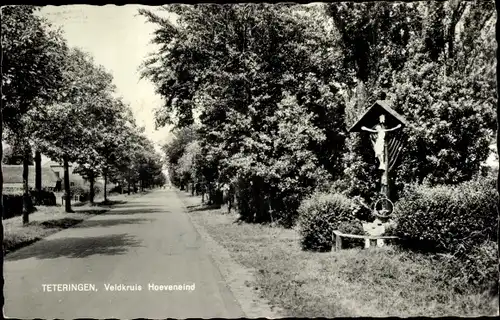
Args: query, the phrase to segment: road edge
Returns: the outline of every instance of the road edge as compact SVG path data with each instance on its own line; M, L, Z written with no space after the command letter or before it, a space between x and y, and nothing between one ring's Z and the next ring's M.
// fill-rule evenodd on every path
M204 241L204 245L222 276L225 281L227 286L238 302L242 310L245 314L247 318L263 318L274 319L283 317L281 309L277 307L272 308L268 300L263 298L259 288L252 288L249 283L255 283L255 279L251 270L240 264L233 259L229 251L221 245L214 239L210 235L203 226L195 222L190 213L184 200L179 195L179 190L174 190L175 194L181 203L185 213L192 224Z

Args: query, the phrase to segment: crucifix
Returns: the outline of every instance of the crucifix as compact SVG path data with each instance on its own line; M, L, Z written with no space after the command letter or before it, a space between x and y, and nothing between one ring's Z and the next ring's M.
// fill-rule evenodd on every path
M379 161L379 169L383 170L388 171L387 164L388 162L386 158L387 153L386 148L386 132L393 131L401 128L401 124L399 124L393 128L387 129L385 127L385 116L380 114L379 119L379 124L375 125L375 129L371 129L364 126L361 127L362 130L373 133L377 134L376 138L372 141L375 154Z
M390 197L389 178L389 166L387 138L386 132L394 131L402 127L401 123L392 128L386 128L385 123L385 115L379 115L379 122L373 130L362 125L361 129L368 132L376 134L376 137L372 141L373 146L375 154L379 161L379 167L378 169L382 170L381 181L381 193L388 198ZM387 211L390 209L385 206L382 210Z
M365 113L350 130L350 132L359 132L364 131L372 134L372 143L375 155L378 160L378 169L382 171L380 180L381 184L380 192L386 199L390 199L390 194L389 173L395 165L400 152L402 148L402 142L401 135L391 133L401 128L406 124L406 120L389 106L389 103L385 100L377 100L373 106L368 109ZM388 212L392 210L385 202L380 213Z
M373 213L376 218L374 222L370 223L363 223L363 228L366 234L373 236L379 236L384 234L386 225L390 224L389 219L393 209L392 203L390 200L390 188L389 173L396 164L396 161L402 148L402 135L392 133L406 125L406 120L389 106L389 102L385 100L377 100L362 116L349 131L352 132L366 132L371 133L372 143L375 155L378 160L378 168L381 172L381 176L380 180L381 184L380 191L382 198L376 201L373 207ZM382 239L377 239L377 246L384 246L384 240ZM370 240L365 240L365 248L370 248ZM381 208L376 206L381 203Z

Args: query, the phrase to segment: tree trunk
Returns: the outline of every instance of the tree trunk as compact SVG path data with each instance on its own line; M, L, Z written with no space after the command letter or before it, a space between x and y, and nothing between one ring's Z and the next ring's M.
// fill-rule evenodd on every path
M130 178L128 179L127 188L127 195L130 195L130 186L131 188Z
M41 158L41 152L37 150L35 152L35 190L39 192L42 190L42 177Z
M68 214L72 212L71 205L71 193L69 177L69 163L68 156L64 154L63 158L64 174L64 179L65 199L65 210Z
M4 215L3 200L3 173L2 169L3 153L3 116L2 107L0 107L0 145L1 143L0 150L0 215L1 213L0 222L0 244L2 252L2 256L3 258L4 246L4 234L3 219ZM4 292L4 280L3 263L0 263L0 287L1 292ZM2 294L0 298L0 306L3 311L4 301L4 295Z
M108 201L107 200L107 175L108 174L104 173L104 202Z
M90 190L89 191L89 200L92 205L94 203L94 199L95 195L94 188L95 179L94 174L92 171L89 175Z
M32 208L31 203L31 198L29 192L29 183L28 179L29 175L29 160L30 153L29 155L30 150L28 145L25 145L24 149L23 166L23 171L22 175L23 179L23 218L22 216L23 225L27 225L29 222L29 214Z

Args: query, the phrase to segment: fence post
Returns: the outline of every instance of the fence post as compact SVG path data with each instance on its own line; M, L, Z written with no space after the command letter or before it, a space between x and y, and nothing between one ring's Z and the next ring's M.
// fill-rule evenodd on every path
M335 235L335 247L336 251L340 251L342 248L342 240L341 236L337 235Z

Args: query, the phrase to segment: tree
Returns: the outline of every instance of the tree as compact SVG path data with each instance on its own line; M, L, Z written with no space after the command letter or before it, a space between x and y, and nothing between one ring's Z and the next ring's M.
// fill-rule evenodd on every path
M394 107L414 124L432 125L434 129L426 130L411 126L406 129L407 149L402 160L400 182L422 181L426 173L433 169L431 182L454 183L468 179L477 171L492 132L491 101L496 97L490 71L493 62L491 32L486 27L494 18L491 3L474 4L458 1L431 3L336 3L307 7L295 5L238 4L234 5L165 6L164 9L177 15L175 23L146 10L139 11L158 27L153 42L161 47L145 61L143 75L153 81L166 103L157 113L158 125L170 124L183 129L194 123L198 124L198 139L203 161L198 166L210 188L222 182L238 180L240 201L248 206L239 210L246 221L265 222L278 217L287 224L293 220L297 205L312 189L326 184L324 177L349 182L347 193L375 201L378 175L369 139L361 134L347 135L347 130L362 112L386 92ZM178 165L188 143L173 144L168 152L178 155L169 158L174 184L180 185L185 165ZM450 125L462 121L471 129L473 139L467 139L464 132ZM481 66L480 72L472 72L471 66ZM448 100L455 104L446 114ZM295 133L294 127L304 128ZM477 19L479 26L471 22ZM453 149L462 150L459 155Z
M183 120L191 119L195 109L200 115L200 144L205 162L202 170L209 185L238 178L243 179L245 184L268 194L270 207L279 215L293 217L299 199L318 182L319 177L299 177L291 182L295 186L288 188L278 182L292 172L281 172L274 167L276 163L289 156L288 152L302 151L314 155L310 164L320 173L324 168L334 175L343 169L340 160L345 136L342 113L343 103L338 89L331 78L341 77L341 72L334 71L335 62L338 57L330 50L327 23L318 23L314 11L291 5L265 5L243 4L239 5L201 5L196 7L170 6L166 9L179 15L175 25L147 11L140 11L159 26L154 42L163 46L146 64L145 76L150 77L157 85L159 93L166 97L167 105L158 113L159 124L168 122L183 127ZM276 152L273 143L280 126L290 128L291 117L275 117L276 113L288 98L293 101L296 114L311 116L304 131L307 138L298 146L283 137L287 146ZM244 215L249 221L264 222L270 219L269 208L253 206ZM248 203L261 203L261 195L251 192L244 195ZM316 130L322 130L327 136L312 134ZM331 151L331 155L325 156L325 151ZM172 114L180 120L172 119ZM298 171L306 176L306 171ZM284 198L293 200L280 201Z
M200 161L201 153L201 149L198 141L194 140L186 146L182 156L178 162L177 170L181 179L181 186L184 186L190 183L194 184L200 180L201 180L199 167L197 167Z
M408 119L411 125L405 131L405 148L401 154L401 164L396 179L400 189L403 182L423 182L425 178L432 183L457 183L471 178L479 170L479 165L485 158L493 129L493 101L496 97L493 69L494 64L492 23L495 17L492 2L447 1L428 3L337 3L328 5L328 12L332 17L343 43L344 64L355 76L356 81L346 83L348 88L346 98L349 102L346 114L348 125L352 125L356 118L385 91L394 108ZM377 176L374 158L366 134L352 134L348 140L349 152L346 156L347 167L345 180L350 183L350 195L361 195L370 200L376 197Z
M3 144L0 148L0 216L0 236L2 255L4 251L4 232L3 219L4 215L3 196L3 173L2 169L3 157ZM3 130L4 132L3 125L3 100L0 109L0 136L3 136ZM3 292L4 289L3 262L0 267L0 288ZM0 298L0 305L3 310L4 303L5 301L3 295Z
M4 156L2 164L3 163L9 165L18 165L22 164L25 156L25 153L21 150L19 150L19 146L14 144L14 145L10 146L6 146L4 150ZM28 158L28 163L29 165L33 165L34 161L32 154L30 152L31 156L32 157Z
M334 39L341 39L338 43L342 58L340 63L348 76L341 80L346 105L345 114L347 128L351 127L360 115L378 99L381 92L388 92L393 85L392 74L401 71L406 60L410 54L407 47L411 37L416 31L421 29L422 21L417 4L407 3L375 2L371 3L339 3L325 5L326 13L332 18L334 29ZM364 133L354 134L350 133L346 140L347 151L343 158L346 168L344 180L348 182L350 195L362 195L368 202L377 196L378 173L376 168L369 136Z
M455 184L469 180L480 171L480 165L489 155L489 147L494 137L495 125L496 90L495 57L496 44L494 34L495 9L492 2L471 3L459 2L446 2L442 7L432 8L428 14L431 26L436 24L433 19L442 20L442 29L433 31L444 45L429 51L427 37L423 42L417 38L411 43L410 50L414 53L405 66L405 71L394 75L396 96L395 103L413 125L408 128L408 142L401 172L403 181L415 181L422 182L425 178L429 183L436 184L440 183ZM442 10L446 12L445 18L435 18ZM458 28L459 22L463 27Z
M2 73L2 99L3 121L24 153L23 170L24 191L23 224L29 223L30 200L28 182L28 172L29 158L32 157L29 141L30 133L26 128L29 121L26 117L26 113L31 110L38 109L45 104L51 102L57 97L57 93L62 84L62 77L61 66L64 58L66 46L64 41L57 32L50 30L48 24L34 14L37 8L30 6L8 6L2 8L2 62L3 66Z
M162 149L166 156L169 168L170 174L170 178L173 184L180 187L182 191L184 188L185 184L182 183L182 175L180 175L177 167L181 158L182 158L185 152L188 145L193 142L197 140L197 128L194 126L190 126L188 127L184 127L174 131L174 136L173 140L163 146Z
M103 127L98 125L106 116L113 112L113 99L111 95L114 89L111 76L101 67L96 66L88 54L73 48L68 55L64 66L65 86L61 92L61 96L58 102L47 107L44 113L31 113L30 117L34 120L32 128L37 146L53 160L63 162L65 170L64 179L66 198L66 211L71 213L71 195L69 187L69 176L68 167L70 162L81 163L88 163L91 158L98 156L94 146L100 137L99 130Z
M98 138L94 146L98 156L92 160L93 166L89 167L101 173L104 178L104 201L107 201L107 184L109 180L114 180L120 175L120 171L124 169L131 160L132 146L129 137L134 134L132 125L133 119L129 118L131 110L125 105L121 99L114 99L106 110L107 116L100 115L99 120Z

